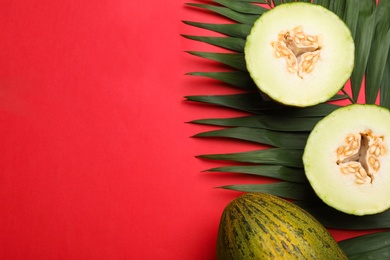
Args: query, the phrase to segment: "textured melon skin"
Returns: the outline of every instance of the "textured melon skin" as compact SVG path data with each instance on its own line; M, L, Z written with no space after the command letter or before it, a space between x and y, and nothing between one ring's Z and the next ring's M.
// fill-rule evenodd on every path
M218 232L217 251L218 260L278 259L330 259L335 260L347 258L336 242L330 234L317 220L302 209L295 205L283 199L268 194L260 193L247 193L235 199L227 205L222 215Z

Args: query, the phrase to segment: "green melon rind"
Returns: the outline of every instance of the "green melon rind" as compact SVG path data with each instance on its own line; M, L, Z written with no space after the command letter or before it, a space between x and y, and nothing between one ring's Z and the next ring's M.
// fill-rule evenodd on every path
M339 146L343 144L344 140L347 135L368 129L372 129L375 135L385 135L384 144L389 150L390 146L390 110L376 105L360 104L352 104L338 109L327 116L316 125L309 136L304 150L303 161L305 173L312 187L318 196L328 205L338 210L349 214L358 215L364 215L380 213L390 208L390 151L381 160L381 168L371 185L354 185L354 175L343 175L340 171L336 163L336 151Z
M224 260L272 259L347 259L344 253L328 231L313 217L308 213L299 207L285 200L269 194L261 193L247 193L235 199L227 205L222 215L218 232L217 251L217 259Z
M266 12L255 22L247 39L245 47L245 58L248 70L252 78L260 90L276 101L288 105L302 107L314 105L328 100L342 88L348 80L354 67L354 42L350 30L340 18L332 12L321 6L308 3L295 2L280 5ZM303 25L305 33L314 34L319 30L330 36L324 38L324 45L321 51L321 60L317 63L313 72L302 80L296 75L287 72L284 59L275 58L271 42L276 40L277 35L283 30L292 29L299 25Z

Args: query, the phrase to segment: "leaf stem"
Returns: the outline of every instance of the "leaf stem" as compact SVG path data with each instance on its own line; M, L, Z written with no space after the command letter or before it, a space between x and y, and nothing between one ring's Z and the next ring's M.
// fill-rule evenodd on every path
M350 95L346 92L344 88L342 88L341 91L342 91L344 95L346 95L349 101L353 104L357 103L355 101L355 100L352 99Z

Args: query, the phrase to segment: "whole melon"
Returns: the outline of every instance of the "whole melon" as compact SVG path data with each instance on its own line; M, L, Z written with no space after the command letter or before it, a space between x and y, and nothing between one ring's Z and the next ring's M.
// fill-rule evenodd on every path
M301 208L292 203L278 197L269 194L261 193L247 193L238 197L229 203L224 210L220 222L217 243L217 256L219 260L239 260L262 259L330 259L334 260L343 259L348 259L329 232L313 217Z

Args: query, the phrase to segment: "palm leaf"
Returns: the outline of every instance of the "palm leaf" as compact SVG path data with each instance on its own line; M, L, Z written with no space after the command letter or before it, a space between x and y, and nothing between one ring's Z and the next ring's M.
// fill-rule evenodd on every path
M249 14L245 14L234 11L231 9L224 7L216 6L212 5L202 4L188 3L189 6L191 6L205 9L213 12L225 17L229 18L234 21L245 24L252 25L256 21L259 16L260 15Z
M210 104L231 108L251 113L258 113L264 110L279 108L283 106L272 101L267 101L263 99L260 95L252 93L243 93L241 94L217 95L213 95L203 96L205 95L197 96L186 96L187 100L196 102L200 102Z
M271 110L276 109L272 113L278 114L287 113L292 116L295 114L304 114L308 112L317 113L323 113L322 116L329 114L327 112L333 111L338 107L333 105L322 104L308 108L298 108L286 107L271 100L269 100L255 92L249 92L251 93L246 93L223 95L210 95L190 96L186 96L188 101L200 102L210 104L222 106L239 110L255 114L257 114L265 110ZM345 97L343 96L336 96L330 100L336 100Z
M278 116L287 116L293 118L297 118L302 117L306 118L311 117L319 117L323 118L323 117L328 115L332 112L339 108L341 106L330 104L325 103L314 106L300 108L294 107L283 107L279 109L271 110L267 110L267 114L269 115Z
M346 1L345 9L344 18L343 20L350 30L352 35L353 39L356 39L356 34L358 23L360 6L362 2L361 0L350 0Z
M189 51L190 54L200 57L216 61L242 71L246 71L246 65L244 57L244 54L240 53L221 53L205 52Z
M183 23L196 27L216 32L227 35L228 36L240 38L245 39L249 33L250 32L251 26L246 24L218 24L204 23L188 21L183 21Z
M374 11L375 5L375 0L361 0L360 6L359 15L357 22L357 27L360 30L356 30L355 41L355 64L354 69L351 76L352 96L355 101L357 101L360 91L362 85L363 79L366 69L369 54L374 33L373 27L375 24L375 15ZM355 8L357 7L349 6L349 8Z
M336 1L330 1L329 6L329 10L331 10L332 11L342 19L343 19L345 13L346 5L347 0L338 0Z
M325 226L330 228L343 229L364 230L386 228L390 228L390 210L377 214L372 215L360 216L351 215L343 213L332 208L328 206L321 202L310 203L306 202L299 201L294 203L307 211L323 224Z
M251 151L234 153L222 154L210 154L200 155L196 157L199 158L213 160L227 161L248 163L263 164L278 165L292 167L298 167L302 168L303 166L302 160L303 150L301 149L277 148L271 148L267 149L257 150Z
M331 0L314 0L314 2L312 3L320 5L328 9L329 9L330 1Z
M237 2L247 2L256 3L263 4L267 4L267 0L256 0L258 1L254 0L237 0Z
M222 5L229 8L230 9L240 13L250 14L254 14L258 16L262 14L268 10L260 6L252 4L248 2L239 1L219 0L213 0L213 1Z
M231 71L227 72L193 72L187 73L187 75L198 76L206 77L218 80L240 89L251 91L257 90L257 88L253 81L247 72L237 71Z
M283 3L282 0L272 0L274 6L277 6Z
M220 47L230 50L239 52L243 52L244 50L245 40L241 39L242 38L228 37L214 37L198 36L186 35L182 35L183 37L194 40L206 43Z
M236 127L244 127L259 128L277 131L295 132L310 131L314 128L313 127L323 118L319 117L298 118L283 116L278 116L266 114L260 115L254 115L232 118L222 118L206 119L190 121L193 123L213 125L219 126Z
M389 51L390 47L390 1L380 1L374 13L375 17L375 31L368 59L366 75L366 103L374 104L376 101L383 77L385 70L385 66ZM386 73L389 74L390 70Z
M338 243L341 248L350 260L367 259L390 259L390 231L381 231L356 237L343 240Z
M382 80L381 87L380 98L380 102L381 106L385 107L389 109L390 109L390 72L390 51L387 58L387 61L385 67L385 72Z
M242 166L229 166L212 168L205 171L212 172L219 172L234 173L247 174L273 178L286 181L293 182L306 183L307 179L304 172L302 168L295 168L277 165L246 165Z
M308 133L302 133L284 132L274 131L263 129L259 129L247 127L234 127L220 130L216 130L197 134L193 137L215 137L232 138L240 140L253 142L270 146L287 148L300 149L304 148L308 137Z
M318 117L322 118L327 115L339 108L341 107L333 104L323 103L315 106L301 108L291 107L284 107L277 109L271 110L267 110L267 114L271 116L277 116L275 117L283 116L287 116L291 118L299 118L304 117L302 118Z
M349 95L341 94L337 94L335 95L329 99L328 98L328 102L334 101L343 100L349 97L347 96Z
M219 187L221 188L238 191L245 192L259 192L272 194L281 197L288 199L299 200L311 200L316 199L316 196L310 185L306 184L299 183L285 182L274 182L276 183L262 184L250 184L230 185Z

